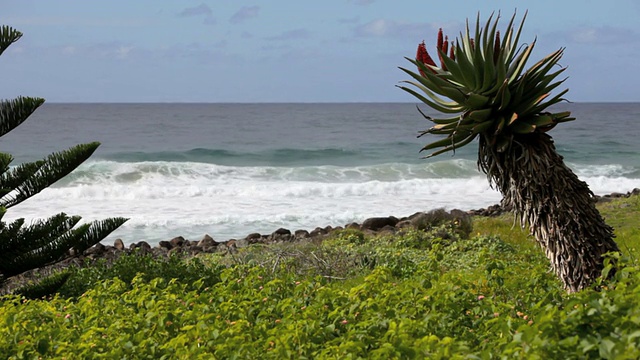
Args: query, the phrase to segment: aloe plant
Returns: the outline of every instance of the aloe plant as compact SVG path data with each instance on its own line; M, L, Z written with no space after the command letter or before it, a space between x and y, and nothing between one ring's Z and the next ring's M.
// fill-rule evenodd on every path
M565 81L559 77L566 69L558 65L565 48L558 49L526 69L527 64L537 41L521 45L519 41L526 16L526 12L519 26L515 26L516 14L511 18L502 37L498 30L499 16L490 15L483 27L478 14L474 30L470 29L468 20L465 30L451 44L440 28L437 39L436 50L439 67L428 52L424 43L419 44L416 59L407 58L419 71L400 68L413 79L398 86L430 107L446 115L441 118L429 117L418 108L423 117L435 124L420 135L432 134L445 136L423 147L421 151L431 150L429 157L458 149L478 138L478 167L488 175L489 182L503 194L503 206L513 209L523 226L529 225L530 232L545 251L554 271L560 278L568 291L573 292L585 288L601 275L604 264L603 254L619 251L611 227L607 225L595 206L595 197L587 184L579 179L564 162L548 132L560 123L576 119L567 111L554 112L550 107L563 101L568 88L551 97L552 92Z

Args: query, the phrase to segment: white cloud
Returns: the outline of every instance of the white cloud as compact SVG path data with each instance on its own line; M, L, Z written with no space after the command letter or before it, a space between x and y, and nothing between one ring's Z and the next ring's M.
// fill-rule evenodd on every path
M299 28L301 29L297 29L286 31L277 36L267 37L268 40L278 40L301 39L305 39L310 37L310 34L308 30Z
M178 17L197 17L204 16L203 24L208 25L215 25L217 22L213 16L213 12L211 8L207 5L203 3L199 4L201 5L186 8L177 14Z
M213 15L213 12L211 8L207 5L203 3L200 4L200 5L183 9L180 13L176 14L180 17L189 17L202 15L211 16Z
M570 41L578 43L603 44L619 44L636 42L638 38L635 31L628 29L606 26L602 27L584 27L572 29L566 32L565 37Z
M355 3L357 5L366 6L371 4L376 0L349 0L349 2Z
M388 21L382 19L378 19L368 23L360 27L360 33L364 34L376 36L384 36L388 34L391 28L395 26L395 24Z
M356 27L354 29L355 34L359 36L370 37L385 37L390 36L394 37L421 36L425 37L425 32L432 31L434 27L432 24L418 23L411 23L399 22L382 19L377 19Z
M231 23L235 24L243 22L251 18L257 17L259 15L260 7L258 6L253 6L249 7L244 7L237 11L229 20Z
M64 54L69 55L71 55L75 54L77 49L76 48L75 46L66 46L62 48L63 55Z
M116 58L120 59L124 59L128 57L132 49L134 49L134 47L132 46L120 46L115 50Z

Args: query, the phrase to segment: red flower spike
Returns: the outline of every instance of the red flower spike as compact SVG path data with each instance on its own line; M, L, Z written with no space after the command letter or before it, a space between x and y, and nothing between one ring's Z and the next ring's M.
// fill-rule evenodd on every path
M450 59L454 60L455 62L455 57L454 46L453 42L451 42L451 46L449 54Z
M437 43L437 49L440 50L442 49L443 45L443 31L441 27L438 32Z
M500 33L501 32L497 31L494 45L494 52L493 56L494 64L496 64L498 60L498 58L500 54L501 45L500 44Z
M446 65L443 60L443 54L445 57L448 51L448 44L449 46L448 38L446 35L443 44L438 53L438 56L441 64L441 68L446 71L447 69Z
M426 47L424 41L418 46L416 57L416 61L417 61L426 65L436 66L433 60L428 53L426 49ZM422 69L419 69L421 75L425 77L425 75Z
M472 52L473 51L475 47L474 39L470 39L470 44Z

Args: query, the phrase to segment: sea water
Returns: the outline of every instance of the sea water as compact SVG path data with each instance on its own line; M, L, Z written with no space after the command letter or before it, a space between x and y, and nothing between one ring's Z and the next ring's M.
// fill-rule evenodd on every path
M419 151L426 143L437 139L433 134L418 138L419 131L431 126L411 103L362 103L324 104L45 104L23 124L0 139L0 150L16 157L13 165L43 158L49 154L83 142L100 141L102 145L91 158L65 178L26 201L9 209L4 220L24 218L29 222L62 212L82 216L85 222L119 215L131 219L102 242L111 244L116 237L128 243L144 240L152 244L178 236L197 241L206 233L220 241L243 237L252 232L268 234L282 227L292 230L343 225L376 216L407 216L417 212L440 208L476 209L498 203L502 197L476 168L477 143L472 143L465 148L426 160ZM640 186L640 103L570 103L557 106L572 112L578 120L560 125L550 132L566 162L581 179L587 182L594 193L626 192ZM428 115L436 114L421 106Z

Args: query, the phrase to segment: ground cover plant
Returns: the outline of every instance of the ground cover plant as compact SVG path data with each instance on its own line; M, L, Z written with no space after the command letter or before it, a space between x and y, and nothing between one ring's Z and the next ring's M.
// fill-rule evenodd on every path
M617 224L618 243L624 244L616 275L597 290L590 288L568 295L557 277L550 270L545 256L528 234L513 224L513 217L474 218L474 227L469 239L459 237L453 229L409 230L401 234L372 238L352 229L323 242L278 245L272 248L250 246L231 256L209 255L195 259L154 260L147 258L120 259L118 271L108 272L105 268L74 272L73 276L90 280L91 286L82 294L69 297L57 296L48 300L29 300L16 296L3 297L0 307L0 358L54 358L79 359L102 358L154 359L263 358L267 359L404 358L561 358L565 359L632 358L640 357L640 267L624 249L637 249L640 242L636 223L640 216L639 196L600 204L600 210L607 221ZM153 260L166 265L167 274ZM199 272L205 275L201 280L194 276Z

